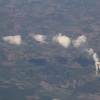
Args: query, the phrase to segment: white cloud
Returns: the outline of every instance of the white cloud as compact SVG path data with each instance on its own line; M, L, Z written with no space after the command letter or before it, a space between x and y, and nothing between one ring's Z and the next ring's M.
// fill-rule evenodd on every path
M13 36L7 36L3 37L3 40L11 44L20 45L22 40L21 41L21 36L20 35L17 35Z
M72 41L72 42L74 46L75 48L76 46L76 48L81 46L85 43L87 42L87 36L86 38L83 34L82 36L79 36L76 40Z
M71 41L69 37L65 36L60 33L60 34L57 35L53 37L53 41L58 43L62 46L66 48L68 48L68 46L69 46Z
M38 34L34 34L33 33L32 38L41 43L46 43L45 39L47 38L45 37L47 36Z

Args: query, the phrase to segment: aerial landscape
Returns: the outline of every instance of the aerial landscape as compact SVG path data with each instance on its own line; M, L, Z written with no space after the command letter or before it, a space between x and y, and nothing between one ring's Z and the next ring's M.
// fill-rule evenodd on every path
M0 0L0 100L99 100L100 98L100 0Z

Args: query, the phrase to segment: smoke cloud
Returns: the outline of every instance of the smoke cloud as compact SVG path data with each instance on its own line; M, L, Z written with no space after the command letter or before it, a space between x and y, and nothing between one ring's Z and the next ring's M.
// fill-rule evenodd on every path
M92 48L89 49L87 49L86 52L90 55L92 55L92 57L95 62L95 63L100 61L99 60L97 53L96 54Z
M38 34L34 34L33 33L32 38L41 43L46 43L45 39L47 38L45 37L47 36Z
M99 59L97 53L94 53L93 56L93 58L95 62L99 62Z
M17 35L13 36L7 36L3 37L3 40L11 44L20 45L22 40L21 41L21 36L20 35Z
M89 49L87 49L87 51L89 55L93 55L94 54L94 50L91 48Z
M82 36L79 36L76 40L72 41L73 45L75 46L73 47L77 47L75 48L82 46L86 43L87 39L87 36L86 38L83 34Z
M79 36L76 40L72 41L72 42L74 46L74 47L78 48L82 48L82 50L86 52L90 55L91 55L95 63L96 71L96 75L98 75L98 69L97 65L99 61L99 56L98 58L97 52L96 54L92 48L88 48L86 45L87 40L87 36L86 38L83 34L82 36Z
M53 41L58 43L65 48L68 48L71 42L70 38L66 36L63 36L61 33L59 34L58 35L53 37Z

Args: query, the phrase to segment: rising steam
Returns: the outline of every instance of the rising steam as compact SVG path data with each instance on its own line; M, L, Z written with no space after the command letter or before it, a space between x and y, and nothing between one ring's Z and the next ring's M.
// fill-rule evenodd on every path
M47 38L45 37L47 36L38 34L34 34L33 33L32 38L41 43L46 43L45 39Z
M92 48L91 47L88 51L87 49L88 54L91 55L92 55L93 59L95 62L99 62L99 59L97 53L96 54Z
M99 61L99 59L97 55L92 48L90 48L86 47L87 37L83 35L81 36L79 36L76 40L72 41L72 42L74 46L74 47L78 48L83 47L84 44L84 46L83 50L89 54L90 55L92 55L94 61L97 62Z
M97 53L94 53L93 56L93 58L95 62L99 62L99 59Z
M7 36L3 37L3 40L11 44L20 45L22 40L21 41L21 36L20 35L17 35L13 36Z
M82 47L81 48L90 55L92 55L92 57L95 63L96 71L96 75L98 75L98 65L96 64L99 64L99 58L97 54L97 52L96 54L92 48L88 48L86 45L87 40L87 36L86 38L83 34L82 36L79 36L76 40L72 41L72 42L74 46L74 47L78 48ZM84 47L84 48L83 49L83 47Z
M57 35L53 37L53 41L58 43L65 48L68 48L71 42L70 38L66 36L65 36L60 33L60 34Z

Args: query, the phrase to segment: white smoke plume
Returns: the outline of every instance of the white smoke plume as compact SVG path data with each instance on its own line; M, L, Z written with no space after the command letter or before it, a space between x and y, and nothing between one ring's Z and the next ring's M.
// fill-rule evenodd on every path
M11 44L20 45L22 40L21 41L21 36L20 35L17 35L13 36L7 36L3 37L3 40Z
M75 47L77 47L75 48L82 46L85 42L86 44L87 38L87 36L86 38L83 34L82 36L79 36L76 40L72 41L72 42L74 46Z
M95 62L96 74L97 77L99 74L98 72L100 67L98 69L98 65L100 65L99 59L97 54L95 52L93 55L93 59Z
M93 56L93 58L95 62L99 62L99 59L97 53L94 53Z
M93 55L94 54L94 50L91 48L87 49L89 48L84 48L84 51L88 53L89 55Z
M92 55L93 59L93 60L96 62L94 63L99 62L99 58L97 54L97 52L96 54L92 48L88 49L85 51L90 55Z
M65 36L60 33L60 34L57 35L53 37L53 41L58 43L65 48L68 48L71 42L70 38L66 36Z
M33 33L32 38L41 43L46 43L45 39L47 38L45 37L47 36L38 34L34 34Z
M87 40L87 36L86 38L83 34L82 36L79 36L76 40L72 41L72 42L74 46L74 47L79 48L81 48L90 55L91 55L95 63L96 71L96 76L98 72L97 64L99 63L99 58L97 54L97 52L96 54L92 48L88 48L86 45Z

